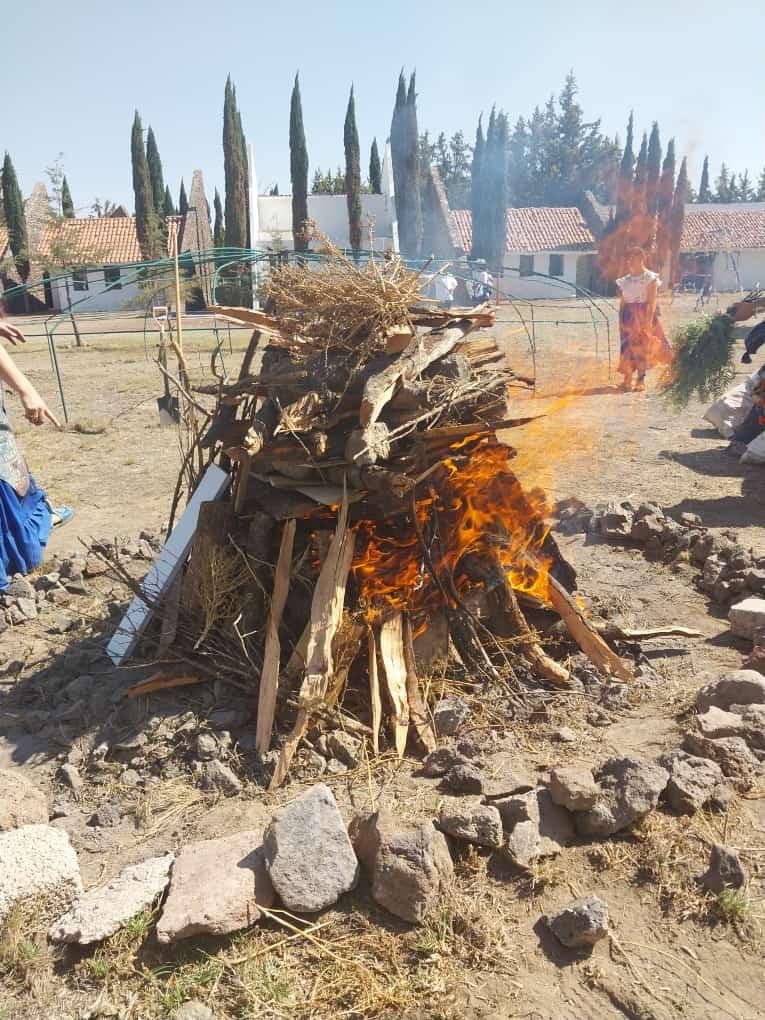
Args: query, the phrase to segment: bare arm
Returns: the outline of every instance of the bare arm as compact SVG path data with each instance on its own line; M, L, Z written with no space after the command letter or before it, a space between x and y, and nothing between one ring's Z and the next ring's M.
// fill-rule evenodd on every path
M58 426L57 421L31 383L16 365L8 352L0 345L0 380L16 392L19 397L24 408L26 418L33 424L42 425L46 418ZM3 337L7 327L3 326Z
M648 326L650 330L653 324L656 307L658 286L656 280L653 280L649 285L647 290L648 304Z

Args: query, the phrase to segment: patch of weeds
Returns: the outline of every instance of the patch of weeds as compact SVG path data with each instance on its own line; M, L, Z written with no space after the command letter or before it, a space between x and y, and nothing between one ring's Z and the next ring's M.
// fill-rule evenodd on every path
M219 961L211 958L179 966L168 965L156 969L152 972L155 980L160 1002L163 1009L170 1013L177 1009L186 1001L190 999L205 1000L207 991L219 981L224 971L224 965Z
M7 975L12 975L25 989L38 994L52 973L53 955L48 945L45 932L40 930L34 919L37 912L33 904L17 904L6 916L0 937L0 970Z
M268 1006L286 1005L292 999L294 984L294 974L290 974L289 968L282 962L267 957L264 959L251 961L242 966L239 972L239 976L248 994L254 998L258 1003Z
M746 892L740 889L726 888L719 892L714 899L714 907L717 914L721 919L734 925L746 925L751 921L752 915L751 902Z

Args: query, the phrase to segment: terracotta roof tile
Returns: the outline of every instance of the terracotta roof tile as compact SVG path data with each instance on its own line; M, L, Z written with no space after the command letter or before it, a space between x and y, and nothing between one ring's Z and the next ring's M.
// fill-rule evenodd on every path
M85 265L115 265L136 263L143 260L138 241L134 217L69 218L56 225L47 228L43 234L37 254L40 259L54 259L57 239L62 236L68 254L75 252ZM173 229L178 230L182 217L171 217L168 221Z
M765 202L751 204L687 205L681 242L681 251L723 251L765 247Z
M596 242L580 210L576 207L550 207L546 208L509 208L506 213L506 251L528 253L544 251L560 251L595 250ZM472 215L470 210L452 210L451 214L453 226L463 250L470 252L472 235Z

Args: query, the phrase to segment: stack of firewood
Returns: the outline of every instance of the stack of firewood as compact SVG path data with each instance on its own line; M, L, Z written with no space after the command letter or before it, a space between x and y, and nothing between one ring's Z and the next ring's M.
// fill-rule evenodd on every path
M513 413L513 397L533 384L512 371L495 339L484 331L495 323L492 308L442 309L422 301L425 280L394 259L356 264L335 252L323 266L288 265L273 271L263 293L265 311L216 306L212 311L255 328L238 377L195 388L199 399L216 397L215 409L199 440L207 455L230 471L233 483L225 500L204 505L183 586L184 625L178 628L174 651L185 663L249 688L257 700L257 747L264 754L276 739L282 748L272 784L282 783L303 733L335 712L346 684L367 692L357 712L375 754L386 741L402 756L408 739L425 750L435 746L417 645L438 632L444 657L476 685L502 681L522 696L525 685L565 686L570 676L566 664L551 657L523 615L529 606L557 611L578 643L602 671L629 679L629 670L590 626L571 596L576 578L548 531L543 493L525 493L510 468L515 451L497 435L532 420Z

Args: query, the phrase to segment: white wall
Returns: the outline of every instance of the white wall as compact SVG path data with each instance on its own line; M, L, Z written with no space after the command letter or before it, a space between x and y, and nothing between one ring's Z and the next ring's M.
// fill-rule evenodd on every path
M259 233L254 246L261 247L279 244L288 249L293 248L291 205L291 195L258 196L258 223ZM346 195L308 195L308 214L320 231L339 247L348 247L350 243ZM367 223L374 219L374 246L377 251L392 245L394 215L392 199L385 195L361 194L363 231L362 246L368 247Z
M106 283L103 269L87 271L88 289L80 291L75 289L70 276L69 285L70 297L73 307L89 312L111 312L121 310L127 306L136 307L140 294L140 289L137 283L124 284L120 289L113 288L105 291ZM65 311L67 307L66 287L63 280L56 280L51 283L54 307L58 311ZM123 281L135 275L135 269L121 269L121 276Z
M718 291L736 291L740 287L745 290L753 289L758 286L765 287L765 248L756 248L730 254L718 253L715 258L713 272L713 288ZM738 271L738 280L734 267L734 261Z
M534 271L549 275L549 255L554 254L563 254L563 276L550 280L537 276L523 277L516 272L508 272L500 282L501 292L523 299L552 298L569 298L575 296L574 288L565 284L575 285L576 281L577 260L587 253L580 252L567 252L561 253L541 252L534 255ZM505 268L517 270L520 264L520 252L507 252L504 261Z

